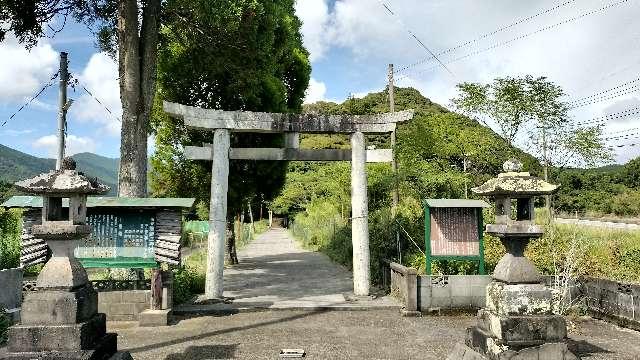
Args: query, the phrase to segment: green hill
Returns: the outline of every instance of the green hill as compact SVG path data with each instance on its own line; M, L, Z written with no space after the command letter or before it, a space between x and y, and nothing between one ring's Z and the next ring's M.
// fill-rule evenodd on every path
M0 182L5 183L13 183L19 180L34 176L40 173L54 169L55 165L55 159L39 158L10 148L0 144ZM105 157L90 153L80 153L72 156L76 160L78 169L91 177L97 177L111 188L109 195L115 195L116 191L118 164L119 160Z

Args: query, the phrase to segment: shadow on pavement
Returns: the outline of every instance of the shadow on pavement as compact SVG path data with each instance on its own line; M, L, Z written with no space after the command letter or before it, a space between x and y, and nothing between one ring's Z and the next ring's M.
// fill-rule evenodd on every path
M169 354L164 360L183 360L187 359L192 360L219 359L233 359L237 348L239 344L232 344L230 345L214 345L194 346L190 346L181 353Z
M213 331L196 335L168 341L136 347L124 349L132 353L147 351L160 348L203 339L209 337L216 336L238 331L242 331L281 323L295 320L320 314L326 312L326 310L318 310L316 311L311 311L279 319L258 323L248 325ZM185 357L184 359L191 359L191 357ZM181 359L183 358L172 358L175 359Z
M590 343L584 340L577 341L570 339L567 342L569 350L571 350L575 354L581 357L589 357L590 354L601 353L612 353L611 351Z

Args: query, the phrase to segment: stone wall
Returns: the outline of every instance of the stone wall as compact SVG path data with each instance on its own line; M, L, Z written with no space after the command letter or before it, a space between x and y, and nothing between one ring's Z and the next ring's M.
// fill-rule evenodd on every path
M150 308L151 294L151 290L126 290L122 291L104 291L98 293L98 312L105 313L108 321L138 321L138 316L141 312Z
M5 309L15 322L20 319L20 309L22 301L22 288L23 274L22 269L7 269L5 270L0 270L0 283L2 287L2 291L0 291L0 307Z
M586 277L580 280L580 289L584 299L589 314L593 317L613 322L621 326L640 331L640 285L636 284L622 283L609 280Z
M434 275L430 276L426 275L418 276L418 307L420 311L444 310L455 309L473 309L485 307L485 298L486 286L492 281L491 276L487 275L444 275L440 276Z

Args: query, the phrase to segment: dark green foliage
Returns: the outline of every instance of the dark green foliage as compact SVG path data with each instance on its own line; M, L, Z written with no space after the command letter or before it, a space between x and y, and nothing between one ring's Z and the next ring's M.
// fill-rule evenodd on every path
M55 168L55 159L45 159L32 156L2 145L0 145L0 200L3 193L7 193L7 186L1 183L7 183L11 184L17 181L31 177L44 172L47 172ZM109 195L115 195L116 191L118 164L118 159L108 158L90 153L80 153L72 156L76 161L79 170L92 177L97 177L111 188Z
M0 270L4 269L15 268L20 265L20 240L22 220L21 217L22 214L20 210L5 210L0 207Z
M9 317L4 309L0 307L0 346L2 346L7 343L8 337L8 328L12 325Z
M195 295L204 293L205 287L205 274L189 267L181 267L174 270L174 276L173 297L175 304L181 304L190 301Z
M640 177L640 157L622 166L618 165L592 169L578 169L554 170L551 174L551 181L561 185L559 191L554 197L554 206L558 212L571 214L577 213L598 216L613 214L619 216L640 216L640 185L637 181Z
M416 109L414 120L399 126L397 134L397 156L399 163L400 202L396 219L392 218L390 211L394 176L388 164L368 164L369 225L372 280L381 281L384 259L397 261L401 254L404 264L413 264L424 269L424 222L422 201L426 198L464 198L464 184L475 186L502 171L502 163L514 154L523 161L526 169L535 174L541 174L540 165L536 159L518 149L511 147L493 131L464 116L451 112L423 97L416 89L398 88L396 92L396 110ZM278 197L271 203L271 210L294 218L292 230L305 246L325 253L335 261L348 266L352 265L351 230L349 221L351 204L350 191L350 163L290 163L285 186ZM375 113L388 111L387 92L372 93L361 99L350 99L342 104L321 103L305 105L305 111L335 113ZM301 142L302 148L350 148L348 136L308 135ZM438 262L435 269L453 273L472 273L478 266L474 264ZM368 143L381 147L390 147L388 136L368 136ZM468 162L468 174L463 173L463 160L466 155ZM396 241L396 229L400 232L400 250ZM491 269L498 262L492 258L493 263L487 264Z
M277 112L299 112L310 75L309 55L302 45L299 19L295 16L293 0L266 1L203 1L172 0L166 3L167 18L163 27L158 69L159 99L214 109ZM202 162L188 162L183 156L180 148L184 145L198 145L211 142L211 132L187 131L182 121L163 116L159 100L152 121L156 136L156 152L152 158L151 189L155 196L195 196L204 210L209 202L210 163ZM230 217L239 212L249 199L256 205L258 198L269 201L283 184L287 164L278 162L233 161L230 164L228 206ZM282 145L282 135L238 134L232 136L232 147L270 147Z

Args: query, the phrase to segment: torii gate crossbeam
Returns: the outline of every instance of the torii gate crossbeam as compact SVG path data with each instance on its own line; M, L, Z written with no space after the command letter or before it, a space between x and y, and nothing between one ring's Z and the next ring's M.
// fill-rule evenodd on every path
M212 160L211 197L205 294L208 299L223 298L224 251L226 224L229 159L300 161L351 161L353 270L354 286L354 294L361 296L368 295L370 290L370 264L366 162L391 162L393 155L391 149L371 150L366 149L365 133L389 133L395 130L397 123L409 120L413 117L413 110L373 115L336 115L263 113L204 109L174 103L164 102L164 110L170 115L184 119L185 124L188 128L213 131L213 143L201 147L185 146L185 156L192 160ZM285 148L254 149L250 148L230 149L230 132L285 133ZM298 133L339 133L350 134L351 150L312 150L298 149Z

